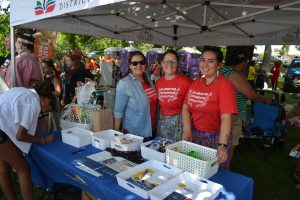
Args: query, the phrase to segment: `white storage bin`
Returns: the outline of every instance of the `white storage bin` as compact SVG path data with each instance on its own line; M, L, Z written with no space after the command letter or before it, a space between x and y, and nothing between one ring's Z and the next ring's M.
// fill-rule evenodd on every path
M143 137L131 134L127 134L119 136L113 138L111 141L111 148L113 148L119 151L136 151L140 150L141 147L140 146L143 142ZM127 140L131 140L133 141L127 144L121 144L120 141L125 139Z
M117 179L119 185L128 190L142 197L143 198L147 199L149 198L149 194L147 193L151 191L151 190L147 191L139 187L128 181L126 180L128 179L134 175L145 169L150 169L155 171L158 173L162 173L168 176L166 181L169 180L179 174L182 173L182 170L172 166L166 164L155 160L151 160L136 166L128 170L122 172L116 175ZM167 177L163 177L161 178L165 178Z
M74 128L66 129L61 131L62 137L62 142L79 148L80 147L90 144L92 143L91 137L93 133L92 131L87 130L77 127L72 127Z
M151 144L153 140L151 141L147 141L149 142L143 143L141 145L141 153L142 157L148 160L153 160L151 159L157 160L161 162L166 162L166 153L163 153L151 148L147 147L147 145Z
M166 147L166 163L184 170L197 175L204 178L208 178L215 174L218 170L219 165L217 163L217 150L186 141L179 141ZM201 155L204 160L202 160L183 154L191 151L195 151L201 154Z
M223 186L217 183L215 183L206 179L200 178L199 176L192 174L188 172L184 172L161 185L156 187L152 190L149 193L151 200L161 200L167 197L174 192L176 192L185 196L189 198L189 199L206 200L212 200L216 198L219 194Z
M122 133L111 129L107 129L109 130L106 130L94 133L92 136L92 146L93 146L102 150L106 150L106 148L111 147L111 141L114 137L119 136L124 134Z

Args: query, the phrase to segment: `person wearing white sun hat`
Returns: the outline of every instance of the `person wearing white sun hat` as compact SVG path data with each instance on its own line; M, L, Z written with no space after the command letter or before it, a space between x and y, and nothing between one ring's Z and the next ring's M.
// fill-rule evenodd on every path
M16 63L15 69L17 85L15 86L22 87L29 87L35 83L42 80L42 74L40 66L36 58L32 52L33 52L34 44L34 36L33 38L34 31L30 29L25 29L27 30L18 30L16 35L17 35L16 43L15 44L16 50L18 54L16 57ZM12 77L12 71L11 67L8 67L5 78L7 84L10 88L14 86L13 84Z

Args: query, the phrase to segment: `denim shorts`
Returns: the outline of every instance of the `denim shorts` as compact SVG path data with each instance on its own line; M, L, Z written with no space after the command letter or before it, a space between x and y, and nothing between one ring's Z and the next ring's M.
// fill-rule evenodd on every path
M0 144L3 144L8 138L8 137L5 132L4 133L1 129L0 131Z

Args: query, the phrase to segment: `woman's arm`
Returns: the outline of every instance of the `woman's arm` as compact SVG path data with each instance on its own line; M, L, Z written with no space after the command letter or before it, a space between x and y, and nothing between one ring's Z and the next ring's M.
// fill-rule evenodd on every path
M54 95L59 96L61 95L62 89L61 82L59 78L54 78L53 81L54 89L55 87Z
M233 72L229 77L229 78L237 90L250 100L259 101L267 103L271 103L273 99L267 98L257 93L251 86L244 75L239 72Z
M220 164L226 161L228 157L227 147L231 129L231 114L222 114L221 117L221 123L219 140L218 144L217 153L218 159L218 163Z
M118 131L122 130L121 129L121 122L129 100L129 96L127 95L125 83L121 80L118 84L116 89L116 93L114 109L113 116L114 114L114 129Z
M48 143L54 140L54 136L53 135L41 136L36 136L28 134L26 129L23 126L19 125L18 131L16 137L17 140L19 141L31 143L44 144Z
M120 131L121 125L121 118L114 118L114 130L119 131Z
M190 113L188 109L188 106L185 104L183 104L182 112L183 124L183 129L182 138L183 140L192 141L192 134L191 121L191 117Z

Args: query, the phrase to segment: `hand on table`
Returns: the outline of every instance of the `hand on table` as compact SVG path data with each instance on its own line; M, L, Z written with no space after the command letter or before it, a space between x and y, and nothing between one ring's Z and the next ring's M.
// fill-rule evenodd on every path
M45 144L52 142L54 139L54 137L51 133L50 135L46 135L44 138Z

